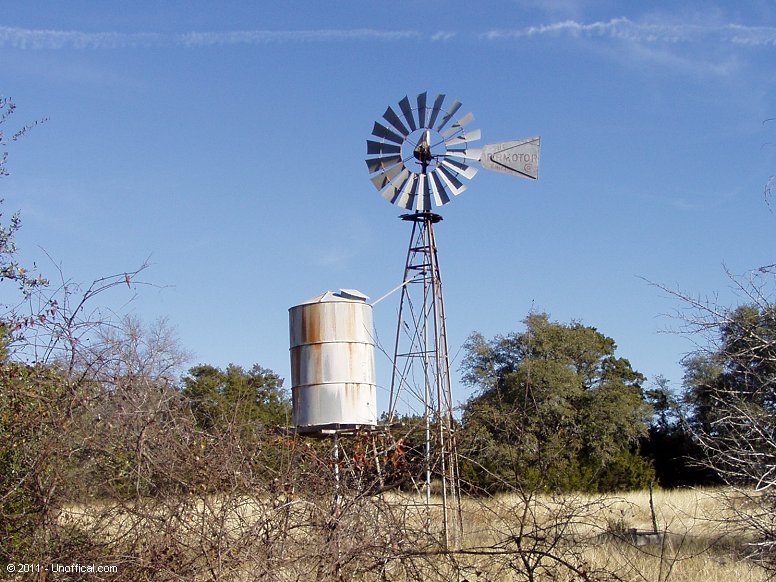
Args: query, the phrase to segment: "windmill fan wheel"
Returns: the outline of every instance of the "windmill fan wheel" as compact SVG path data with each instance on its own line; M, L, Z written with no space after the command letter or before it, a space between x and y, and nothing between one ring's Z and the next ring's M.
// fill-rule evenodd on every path
M389 106L380 120L374 123L372 135L375 139L368 139L366 162L374 187L391 203L407 210L430 211L432 206L441 207L466 189L465 180L470 180L478 170L466 163L471 160L478 161L482 151L468 147L468 142L480 140L480 130L465 130L475 118L471 113L456 117L462 105L457 100L444 109L445 94L438 94L429 106L426 92L418 95L414 106L406 95L399 103L398 112Z

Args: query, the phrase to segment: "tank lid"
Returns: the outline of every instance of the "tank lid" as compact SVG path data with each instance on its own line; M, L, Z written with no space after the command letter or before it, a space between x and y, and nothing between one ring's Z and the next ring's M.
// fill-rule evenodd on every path
M353 289L341 289L337 292L327 291L300 303L300 305L329 302L353 302L365 302L370 297L357 290Z
M341 297L348 299L361 301L365 301L370 297L355 289L340 289L338 295Z

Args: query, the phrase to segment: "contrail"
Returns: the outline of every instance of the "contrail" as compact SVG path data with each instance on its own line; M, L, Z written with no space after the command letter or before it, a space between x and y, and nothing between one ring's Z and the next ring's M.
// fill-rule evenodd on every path
M413 31L383 31L371 29L338 29L279 31L256 30L217 32L192 32L175 35L166 35L155 33L132 33L102 32L92 33L77 31L44 30L0 27L0 46L21 49L61 49L65 48L92 49L138 48L164 46L200 47L234 45L260 45L272 43L312 43L362 41L381 41L388 42L421 38L420 33Z

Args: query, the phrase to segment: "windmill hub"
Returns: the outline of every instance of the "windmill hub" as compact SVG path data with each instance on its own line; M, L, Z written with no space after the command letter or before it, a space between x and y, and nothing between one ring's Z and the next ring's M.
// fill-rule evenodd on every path
M423 142L415 147L413 154L415 158L423 164L428 164L433 158L430 147L427 143Z
M422 132L422 137L420 141L413 151L414 156L421 164L425 173L425 171L429 163L433 158L430 140L430 130L427 129Z

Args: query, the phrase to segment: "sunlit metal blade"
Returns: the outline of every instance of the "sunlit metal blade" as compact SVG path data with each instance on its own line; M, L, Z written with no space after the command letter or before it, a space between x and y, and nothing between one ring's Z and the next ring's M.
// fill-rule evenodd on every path
M447 193L445 184L439 178L435 169L429 176L429 181L436 206L442 206L451 201Z
M382 117L391 124L402 136L406 137L410 132L403 123L397 114L393 111L391 107L388 107Z
M426 211L431 209L430 204L430 200L428 195L427 176L421 173L418 177L416 186L414 190L414 199L411 203L411 206L420 211Z
M416 209L420 211L426 211L431 210L431 200L429 188L429 181L426 175L419 175L417 192L418 196Z
M417 129L413 115L412 109L407 95L399 102L399 106L402 112L404 117L412 131Z
M476 129L448 139L446 139L444 143L448 146L458 145L471 141L475 141L481 139L481 129Z
M462 127L466 126L474 120L474 116L472 112L469 112L463 117L454 124L455 126Z
M462 105L459 101L455 100L443 117L436 129L437 132L441 131L441 130L452 118Z
M436 172L449 188L453 194L457 196L465 190L466 186L461 182L457 178L454 174L442 166L438 166Z
M370 174L390 167L402 161L400 155L393 155L391 156L378 157L365 160Z
M405 183L395 203L397 205L406 209L412 209L417 192L417 179L418 175L411 173L408 180Z
M395 203L400 193L407 184L412 176L415 176L410 171L404 168L400 174L391 185L390 185L382 192L382 196L388 201L393 204Z
M430 118L426 127L432 128L441 110L443 102L445 98L445 94L440 94L436 97L431 113Z
M468 148L462 150L450 149L446 151L445 156L450 156L458 158L476 161L480 161L482 154L482 148Z
M401 153L401 148L399 145L395 145L382 142L376 142L371 140L367 140L367 155L374 155L399 154Z
M396 133L377 122L375 122L372 134L377 137L391 141L398 144L402 144L404 139L402 136Z
M418 121L418 128L427 128L426 121L426 108L427 92L423 92L417 96L417 101L418 109L417 113Z
M455 160L442 159L441 164L447 168L468 179L472 179L477 173L478 169L472 166L468 166L460 162L454 161Z
M378 191L380 191L396 178L405 168L404 164L398 163L393 166L380 173L372 178L370 179Z
M444 132L442 133L442 137L446 138L454 134L473 121L475 116L470 112L460 119Z

